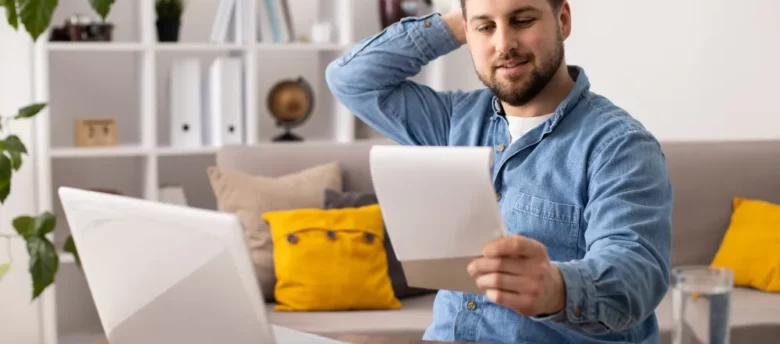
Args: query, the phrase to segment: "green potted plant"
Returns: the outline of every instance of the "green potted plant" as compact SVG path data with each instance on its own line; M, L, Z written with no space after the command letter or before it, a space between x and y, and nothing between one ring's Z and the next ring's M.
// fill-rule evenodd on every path
M178 41L181 22L181 16L184 9L184 5L182 0L157 0L155 8L156 8L157 19L156 24L158 36L158 40L161 42L174 42Z
M48 237L56 225L56 217L50 211L45 211L38 215L22 215L13 219L12 223L17 235L0 234L0 239L10 240L17 237L24 240L30 257L28 269L31 275L33 285L32 300L36 299L47 287L54 283L59 267L59 258L58 251ZM28 153L27 148L18 136L4 133L8 123L15 120L24 120L32 118L47 106L46 102L23 106L16 114L4 115L0 114L0 204L4 204L12 191L12 176L21 168L24 158ZM8 24L17 31L21 23L34 41L49 27L53 12L57 6L57 1L25 0L0 0L0 8L4 8ZM95 11L105 20L115 0L86 0ZM63 247L64 251L74 254L78 267L80 262L72 237L68 237ZM10 262L0 262L0 280L12 267Z

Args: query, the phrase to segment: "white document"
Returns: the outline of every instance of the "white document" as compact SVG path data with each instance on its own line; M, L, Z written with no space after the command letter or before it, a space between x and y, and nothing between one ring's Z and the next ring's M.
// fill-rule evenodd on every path
M370 167L374 187L393 249L404 267L405 275L410 286L435 289L444 289L478 293L474 279L467 274L466 267L471 260L480 256L483 246L495 238L506 235L506 229L500 213L490 171L493 160L493 152L491 147L447 147L383 146L373 146L370 155Z
M446 259L481 255L481 249L488 241L507 233L499 210L490 172L493 154L491 147L428 147L406 146L374 146L370 154L371 172L376 193L395 252L400 260Z
M243 136L244 128L243 119L242 74L242 63L240 58L225 57L215 59L210 68L209 73L208 109L204 127L204 135L207 142L213 146L221 146L227 144L240 144L244 142Z
M202 121L203 106L201 69L200 62L197 58L183 58L172 63L170 85L170 133L171 147L199 147L203 144Z

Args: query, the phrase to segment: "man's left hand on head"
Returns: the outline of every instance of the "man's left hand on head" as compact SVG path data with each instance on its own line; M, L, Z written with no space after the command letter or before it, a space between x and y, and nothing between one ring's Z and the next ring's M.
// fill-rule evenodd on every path
M538 241L519 235L512 235L499 238L483 246L482 257L476 259L470 263L467 269L479 288L485 289L486 295L492 302L509 308L525 316L535 316L558 313L565 305L565 288L562 276L556 265L550 262L545 246Z

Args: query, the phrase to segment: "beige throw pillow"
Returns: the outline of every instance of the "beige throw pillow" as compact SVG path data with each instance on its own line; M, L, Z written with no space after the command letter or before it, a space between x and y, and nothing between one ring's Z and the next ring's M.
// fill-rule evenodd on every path
M220 211L236 214L242 223L258 280L265 300L269 302L273 301L276 278L274 269L272 240L269 226L262 218L264 212L305 208L323 208L324 190L329 188L342 190L342 176L340 166L336 161L279 177L254 176L241 172L218 167L210 167L206 170Z

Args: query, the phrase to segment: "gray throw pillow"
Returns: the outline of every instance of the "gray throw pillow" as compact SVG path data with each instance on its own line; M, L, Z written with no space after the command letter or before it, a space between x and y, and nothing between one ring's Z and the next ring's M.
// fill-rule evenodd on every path
M400 299L427 294L436 292L433 290L411 287L408 286L403 269L394 252L386 228L383 235L385 235L384 246L387 257L388 267L388 273L391 280L393 289L396 297ZM326 189L324 196L324 209L336 209L360 207L366 206L374 204L379 204L375 194L371 193L347 191L347 192L331 189Z

